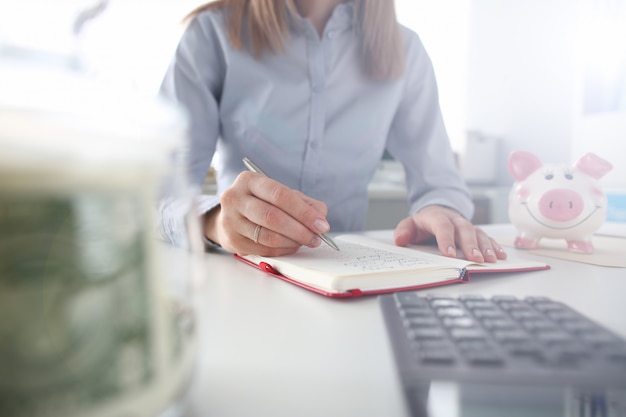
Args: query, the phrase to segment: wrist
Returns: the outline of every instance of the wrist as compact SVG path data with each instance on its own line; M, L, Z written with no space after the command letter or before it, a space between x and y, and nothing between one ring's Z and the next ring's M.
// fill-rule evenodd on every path
M205 246L209 249L221 248L222 247L217 236L216 229L216 220L222 205L218 205L202 215L202 235Z

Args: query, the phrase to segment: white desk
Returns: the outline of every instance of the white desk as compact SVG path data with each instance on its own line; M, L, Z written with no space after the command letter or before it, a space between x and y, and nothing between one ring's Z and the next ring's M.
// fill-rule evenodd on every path
M197 290L200 341L197 373L190 392L188 417L284 417L289 416L400 417L409 415L397 377L392 354L376 296L347 300L329 299L274 278L233 259L232 254L207 254L204 261L207 277L202 287ZM600 267L545 258L552 270L476 278L472 282L426 290L432 293L456 295L461 293L526 295L543 295L568 304L626 338L626 270ZM511 226L491 225L484 228L494 237L513 232ZM537 258L528 253L510 248L507 252L518 257Z

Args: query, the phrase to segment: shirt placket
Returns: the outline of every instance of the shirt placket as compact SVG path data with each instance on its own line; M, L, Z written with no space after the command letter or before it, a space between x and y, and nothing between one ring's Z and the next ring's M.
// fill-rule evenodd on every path
M307 136L307 146L302 171L302 190L306 193L316 188L316 184L321 174L322 159L322 154L321 149L324 136L325 124L325 115L324 106L326 77L325 68L324 44L320 39L312 25L307 25L307 40L310 92L309 121Z

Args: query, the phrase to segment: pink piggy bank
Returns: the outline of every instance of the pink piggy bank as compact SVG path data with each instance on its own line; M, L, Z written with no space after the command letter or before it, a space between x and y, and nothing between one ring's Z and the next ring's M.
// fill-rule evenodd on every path
M538 157L529 152L515 151L508 158L508 170L515 180L509 196L509 219L519 231L514 243L517 248L531 249L536 248L541 238L565 239L569 250L586 253L593 253L594 249L591 240L592 235L605 221L607 200L598 180L612 169L612 165L605 160L591 153L585 154L572 166L543 164Z

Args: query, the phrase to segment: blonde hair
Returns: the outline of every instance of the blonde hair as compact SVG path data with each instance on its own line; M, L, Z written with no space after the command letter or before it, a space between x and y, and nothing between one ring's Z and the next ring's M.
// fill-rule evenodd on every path
M185 17L184 21L188 22L204 10L215 8L224 8L227 12L229 40L237 50L243 48L242 32L245 23L249 39L247 47L258 58L264 51L275 52L284 52L284 43L289 37L288 17L298 12L293 0L218 0L207 3L196 8ZM404 72L405 61L400 29L395 15L394 0L355 0L354 28L360 36L364 71L369 77L379 80L389 80L397 78Z

